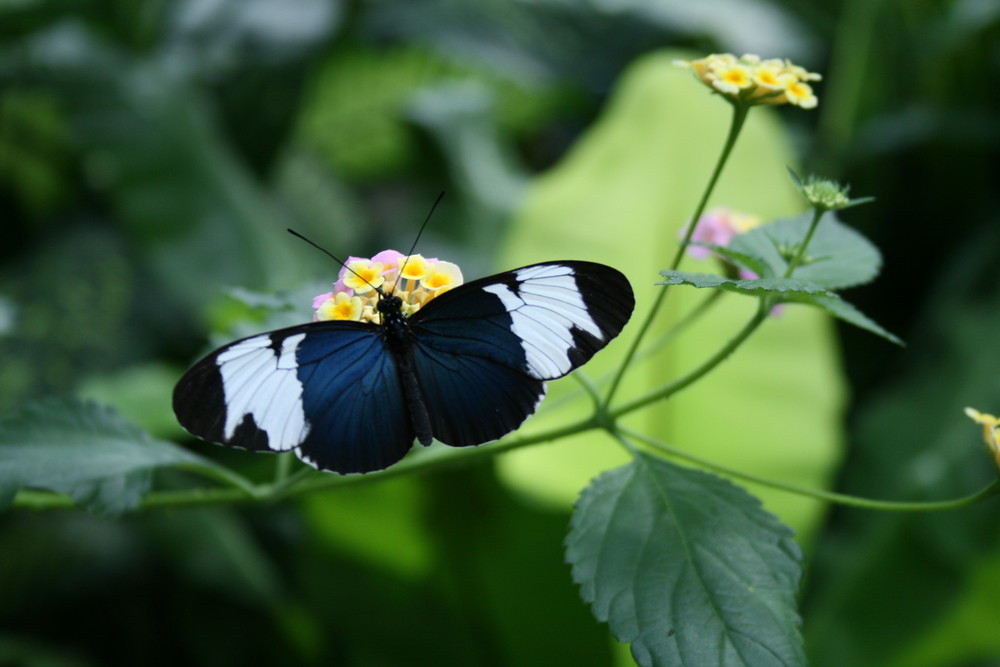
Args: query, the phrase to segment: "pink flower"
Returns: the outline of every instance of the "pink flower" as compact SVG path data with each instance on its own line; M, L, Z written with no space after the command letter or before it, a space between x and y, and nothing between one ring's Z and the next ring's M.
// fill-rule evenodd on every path
M386 267L396 267L398 259L404 255L396 250L388 249L378 253L371 258L371 262L380 262Z
M762 222L759 217L750 214L734 211L724 207L720 207L711 210L702 215L698 220L690 240L694 242L704 242L711 243L721 246L727 246L735 235L744 233L758 226ZM688 251L691 256L697 259L703 259L710 255L711 251L707 248L700 246L689 246Z
M763 220L758 216L731 210L723 206L709 211L700 217L691 236L691 241L710 243L723 247L728 246L734 237L747 232L759 226ZM689 255L697 259L704 259L712 254L711 249L701 246L688 246ZM740 267L736 273L742 280L755 280L761 278L754 272ZM784 308L780 304L771 309L771 316L779 316Z

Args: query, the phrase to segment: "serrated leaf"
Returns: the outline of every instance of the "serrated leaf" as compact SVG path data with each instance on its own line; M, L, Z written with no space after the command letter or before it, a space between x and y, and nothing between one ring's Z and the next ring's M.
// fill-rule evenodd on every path
M96 514L112 516L133 509L149 489L152 471L157 467L184 464L210 466L215 465L171 443L154 439L107 407L74 399L49 399L25 407L18 412L0 421L0 509L9 506L18 490L23 488L44 489L67 494L79 505Z
M797 296L822 296L835 297L836 295L821 287L809 282L793 278L730 279L724 276L676 271L660 271L666 279L657 285L688 285L701 288L714 288L754 296L760 296L770 293L778 294L786 298Z
M881 254L863 235L840 222L832 212L824 214L806 250L806 261L795 270L794 276L828 289L841 289L867 283L876 277L881 267ZM789 254L807 235L812 213L763 225L747 233L735 236L730 245L732 251L758 257L769 266L763 275L782 276L787 271Z
M631 463L601 475L582 493L573 515L566 552L574 577L597 619L608 623L617 640L631 644L632 655L640 665L802 665L805 661L795 601L800 572L801 553L789 529L762 508L758 500L736 485L706 472L680 467L653 456L640 454Z
M780 295L782 300L812 305L822 308L837 318L871 332L899 345L904 344L900 339L880 326L838 295L823 288L814 283L792 278L733 279L713 274L705 274L676 271L660 271L666 279L656 284L665 286L678 285L687 285L699 288L713 288L753 296L762 296L769 293Z
M893 334L883 328L851 304L838 297L816 296L810 295L796 300L800 302L815 305L827 311L837 318L882 337L898 345L906 345L903 341Z

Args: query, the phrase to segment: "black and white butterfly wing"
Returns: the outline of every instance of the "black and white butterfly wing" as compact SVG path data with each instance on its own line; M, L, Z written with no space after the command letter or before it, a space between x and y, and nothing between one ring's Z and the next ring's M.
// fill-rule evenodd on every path
M253 336L222 347L194 365L176 385L172 402L179 421L188 431L209 441L251 450L296 451L299 457L317 468L346 473L384 469L401 459L412 446L414 434L406 408L395 361L377 325L352 322L316 322Z
M590 359L623 329L634 307L634 297L627 279L613 268L591 262L565 261L532 265L467 283L438 297L410 318L416 372L435 437L448 445L459 446L480 444L509 434L534 412L545 393L544 381L562 377Z

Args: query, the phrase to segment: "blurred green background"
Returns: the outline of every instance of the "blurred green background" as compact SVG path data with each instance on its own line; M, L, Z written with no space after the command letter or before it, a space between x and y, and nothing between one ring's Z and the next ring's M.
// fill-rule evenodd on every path
M995 0L619 0L478 0L171 0L0 0L0 413L45 396L75 394L109 403L143 428L253 473L269 474L272 460L196 443L177 427L168 406L173 383L196 356L257 315L224 290L316 293L335 278L336 266L285 232L291 226L343 257L408 246L439 190L448 191L417 250L459 262L467 278L540 259L589 258L616 264L646 296L718 152L726 125L725 107L682 72L668 74L670 57L723 51L789 58L823 75L818 110L763 112L721 184L717 203L775 216L797 212L782 169L788 163L851 183L852 194L878 199L843 216L884 250L883 278L846 297L910 344L899 350L868 334L793 314L769 324L780 338L747 351L740 389L677 404L670 439L719 425L736 437L707 456L754 457L742 431L778 441L761 472L881 498L939 499L974 491L996 475L961 407L1000 413L1000 215L1000 3ZM567 470L541 459L515 458L319 494L281 505L163 510L110 520L70 511L0 515L0 664L23 665L628 665L628 658L580 602L560 552L573 494L595 470ZM936 516L902 516L791 504L768 496L768 505L799 531L808 555L802 610L808 651L815 665L1000 665L1000 557L996 503ZM748 387L776 387L788 374L811 398L774 390L770 405L751 405ZM809 334L793 346L779 345L782 327ZM609 443L601 443L608 467L623 459ZM610 350L595 375L614 367ZM186 483L165 474L161 486Z

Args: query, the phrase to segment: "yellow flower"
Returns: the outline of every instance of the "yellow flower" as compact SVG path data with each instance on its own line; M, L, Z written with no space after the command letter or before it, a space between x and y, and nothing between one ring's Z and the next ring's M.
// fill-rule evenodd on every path
M733 94L737 94L753 85L754 74L754 70L747 66L739 64L734 64L728 66L719 68L713 72L712 84L714 88L724 93Z
M349 320L358 321L361 319L362 307L362 299L355 296L348 296L345 292L340 292L323 302L317 310L316 315L316 319L321 321L328 320Z
M785 97L789 103L802 108L807 109L813 108L817 106L818 102L810 85L793 77L789 73L782 76L784 84Z
M344 273L343 278L344 285L356 293L366 293L381 286L384 280L382 263L363 259L350 262L346 265L348 270Z
M421 280L431 272L432 266L423 256L419 254L400 257L397 261L397 265L400 270L400 277L405 280Z
M457 265L450 262L442 261L438 261L432 268L431 273L423 279L422 284L426 289L436 295L440 294L457 285L463 284L463 276L460 269Z
M674 61L677 65L690 69L700 81L734 102L750 105L765 104L773 105L788 104L807 109L817 107L818 101L808 81L820 81L821 75L810 72L788 60L772 59L763 60L755 54L746 54L739 58L731 54L713 54L701 59L690 61Z
M778 60L769 60L755 67L753 73L753 80L756 85L769 90L780 90L784 88L784 84L781 79L784 72L784 66L782 62Z
M982 413L970 407L965 407L965 414L983 427L983 437L984 441L994 456L998 469L1000 469L1000 419L990 414Z

